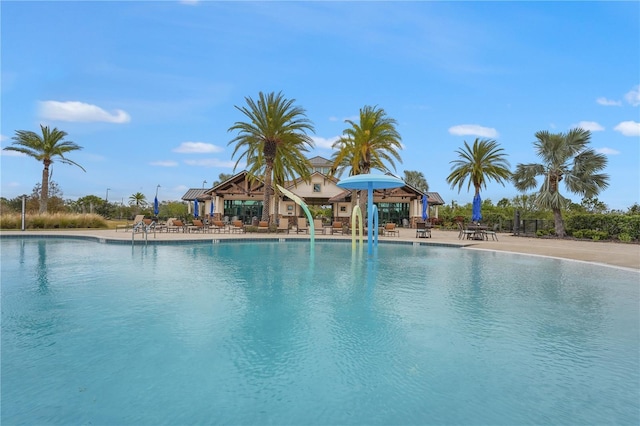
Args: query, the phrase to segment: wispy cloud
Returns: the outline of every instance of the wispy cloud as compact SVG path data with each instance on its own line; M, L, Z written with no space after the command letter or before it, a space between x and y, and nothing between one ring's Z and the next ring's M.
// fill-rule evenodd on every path
M232 168L236 165L234 161L224 161L214 158L209 159L201 159L185 160L184 163L191 166L210 167L215 167Z
M611 148L603 147L604 148L599 148L595 150L596 152L607 155L616 155L620 154L620 152L616 150Z
M622 105L621 101L617 101L608 99L604 97L601 97L596 99L596 102L601 105L606 106L620 106Z
M169 160L165 161L161 160L160 161L156 161L148 163L152 166L167 167L174 167L178 166L178 162Z
M633 106L637 106L640 105L640 85L636 86L632 90L627 93L626 93L624 97L627 102Z
M193 153L218 153L223 151L223 148L209 143L201 142L183 142L177 148L173 149L173 152L190 154Z
M313 136L311 137L314 142L316 146L316 148L327 149L332 149L332 147L333 143L337 141L339 138L339 136L335 136L330 138L325 138Z
M592 132L599 131L603 131L606 129L598 123L597 122L589 121L582 121L578 123L571 126L571 128L576 128L578 127Z
M179 2L180 4L191 5L191 6L196 5L199 3L199 0L180 0Z
M4 135L0 134L0 142L1 142L5 141L9 139L9 137Z
M39 114L41 118L49 120L54 120L72 122L91 122L128 123L131 119L128 113L122 110L118 109L110 113L95 105L74 101L61 102L57 101L39 101Z
M633 121L624 121L615 126L614 130L619 132L625 136L640 136L640 123Z
M24 153L8 150L6 150L2 149L4 150L0 150L0 155L3 156L12 156L17 157L26 156L26 154L22 154Z
M472 124L464 124L450 127L448 131L451 135L461 136L470 135L488 138L495 138L499 135L496 129Z

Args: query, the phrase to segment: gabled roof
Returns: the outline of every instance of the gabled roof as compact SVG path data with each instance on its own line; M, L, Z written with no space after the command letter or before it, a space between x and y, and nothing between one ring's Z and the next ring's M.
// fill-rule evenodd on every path
M429 204L436 205L444 205L445 203L444 201L439 194L440 193L434 192L426 192L428 199Z
M333 164L333 162L323 157L319 156L314 156L316 157L311 158L308 160L311 165L315 167L331 167Z
M264 185L262 180L258 178L254 181L250 182L248 171L243 170L225 181L205 191L210 195L214 193L221 194L247 194L245 195L261 193L263 191Z
M304 179L303 179L299 177L294 180L290 181L287 181L284 186L287 189L295 188L298 185L305 183ZM314 176L320 176L325 179L330 181L335 184L339 181L339 179L324 174L316 171L310 174L310 178Z

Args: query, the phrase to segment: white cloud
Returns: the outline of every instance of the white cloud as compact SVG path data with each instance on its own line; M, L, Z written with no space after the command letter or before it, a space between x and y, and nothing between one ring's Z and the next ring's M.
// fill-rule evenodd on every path
M315 144L317 148L328 149L332 149L332 147L333 143L337 141L339 138L339 136L335 136L330 138L325 138L313 136L311 137Z
M459 136L470 135L488 138L495 138L499 135L496 129L485 127L478 125L468 124L459 125L453 126L449 128L449 133L453 135Z
M605 106L620 106L621 104L621 102L620 101L610 100L604 97L600 97L595 101L599 104Z
M173 161L164 161L160 160L162 161L156 161L149 163L149 164L153 166L166 167L175 167L179 164L177 162Z
M619 132L625 136L640 136L640 123L633 121L624 121L615 126L614 130Z
M174 149L173 148L173 152L182 153L218 153L223 151L223 148L212 144L201 142L184 142L178 147Z
M23 157L27 155L20 152L8 150L3 150L5 149L1 150L0 151L0 155L2 156L6 156Z
M191 166L212 167L217 167L232 168L236 165L234 161L224 161L217 159L211 158L213 159L203 159L185 160L184 163Z
M597 131L602 131L606 129L598 123L597 122L589 121L582 121L577 124L572 125L571 128L576 128L578 127L583 129L586 130L594 132Z
M8 138L10 137L0 134L0 142L10 139Z
M601 148L595 149L596 152L607 155L616 155L620 154L620 152L610 148L605 147Z
M39 104L39 113L42 119L76 122L97 122L120 123L127 123L131 120L129 114L122 110L116 110L110 113L95 105L74 101L63 102L53 101L41 101Z
M197 5L199 2L199 0L180 0L181 5L182 4L189 5Z
M627 102L633 106L637 106L640 105L640 85L638 85L628 92L624 97Z

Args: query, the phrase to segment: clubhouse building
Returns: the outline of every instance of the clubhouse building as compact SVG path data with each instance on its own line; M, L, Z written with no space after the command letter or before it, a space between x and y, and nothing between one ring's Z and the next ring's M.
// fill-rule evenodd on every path
M247 171L243 171L209 189L192 188L185 193L181 200L188 202L191 214L197 199L198 203L198 215L202 217L212 216L215 220L237 218L249 225L254 217L261 218L263 209L264 183L260 180L250 181ZM352 197L356 196L356 191L346 190L337 186L338 179L330 176L331 161L319 156L310 159L311 167L311 175L308 182L299 179L285 183L285 188L302 199L308 206L315 207L331 208L333 221L342 221L346 223L350 220L352 212ZM374 190L374 202L377 206L379 214L379 223L393 222L399 225L415 227L415 222L422 220L422 204L423 194L428 196L429 218L438 218L438 207L445 204L437 192L423 192L406 183L403 187L381 190ZM278 198L274 195L270 205L270 218L272 223L276 217L304 217L303 209L285 195ZM210 214L213 202L213 215Z

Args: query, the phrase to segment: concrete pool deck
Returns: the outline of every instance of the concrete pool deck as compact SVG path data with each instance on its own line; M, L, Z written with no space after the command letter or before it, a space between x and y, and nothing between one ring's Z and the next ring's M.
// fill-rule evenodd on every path
M498 233L499 241L458 240L458 231L432 229L432 238L416 238L416 229L400 228L398 236L380 236L379 241L395 241L418 242L428 244L460 246L465 249L499 251L576 260L630 269L640 272L640 244L563 240L525 237L504 233ZM309 239L309 235L292 232L288 234L278 233L207 233L158 232L147 234L148 241L190 241L236 239L273 239L277 238L296 239ZM117 230L83 229L81 230L52 230L0 231L0 235L14 236L23 235L66 236L91 237L108 240L131 241L132 235L130 231ZM331 239L351 240L351 235L325 235L320 233L315 236L316 240ZM144 243L144 233L135 233L135 244Z

